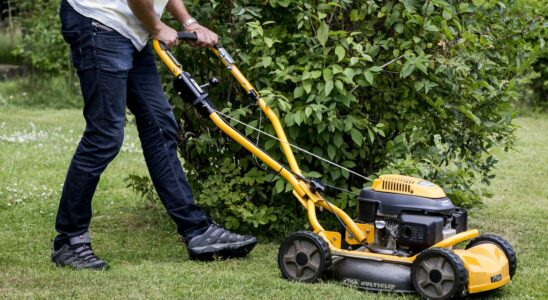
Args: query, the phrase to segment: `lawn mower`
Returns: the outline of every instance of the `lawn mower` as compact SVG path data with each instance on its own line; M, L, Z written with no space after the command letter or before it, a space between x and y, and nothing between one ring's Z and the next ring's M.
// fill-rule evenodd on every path
M398 175L382 175L373 181L370 187L362 189L357 200L357 215L354 219L323 196L325 185L319 180L306 178L301 171L279 120L275 113L239 70L234 60L221 45L210 48L272 123L276 136L269 135L279 141L289 167L277 161L229 124L226 119L231 117L217 110L204 90L208 84L200 86L163 44L154 39L153 44L154 50L174 76L174 89L185 102L189 103L204 117L209 119L228 136L241 145L291 184L295 198L300 202L307 212L312 231L299 231L292 234L283 241L279 249L278 265L284 278L294 281L312 283L328 276L355 288L384 292L416 292L426 299L444 299L493 290L509 284L516 270L517 262L516 255L511 245L501 237L489 234L480 235L478 230L467 230L467 210L455 206L440 187L424 179ZM342 225L340 230L330 231L323 228L317 217L317 208L335 215ZM196 41L195 33L179 32L179 40ZM455 245L469 240L464 249L457 249Z

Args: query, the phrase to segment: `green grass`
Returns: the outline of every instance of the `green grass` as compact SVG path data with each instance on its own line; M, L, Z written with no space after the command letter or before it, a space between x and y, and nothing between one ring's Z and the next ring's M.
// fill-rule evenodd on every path
M360 292L331 282L311 285L292 283L282 279L276 265L277 243L262 243L245 259L204 263L190 261L175 232L175 228L162 209L147 209L145 201L134 195L123 180L130 173L147 174L134 127L128 127L123 150L104 173L94 199L94 217L91 228L95 251L112 265L107 272L75 271L53 267L49 262L50 240L54 235L53 225L60 192L66 170L84 124L79 110L29 110L6 105L0 107L0 298L181 298L216 299L402 299L415 297ZM500 160L498 175L491 188L494 195L491 199L485 199L485 207L471 211L470 217L471 225L483 231L501 234L515 246L519 260L517 274L513 284L487 296L496 298L517 299L542 299L548 297L547 264L548 192L546 188L548 175L548 115L517 119L519 125L517 149L509 153L497 153Z

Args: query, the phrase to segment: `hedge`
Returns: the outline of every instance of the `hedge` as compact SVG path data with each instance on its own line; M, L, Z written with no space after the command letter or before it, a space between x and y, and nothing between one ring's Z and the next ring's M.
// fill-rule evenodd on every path
M494 147L510 148L514 140L514 106L521 98L524 85L532 80L531 66L542 52L545 31L542 18L516 1L470 1L410 0L394 1L226 0L186 0L186 4L197 19L218 33L222 42L248 78L281 116L290 141L318 155L373 178L380 174L397 173L426 178L442 186L456 204L469 207L480 204L486 186L494 177L497 160L492 154ZM303 212L291 194L291 186L274 174L265 171L248 152L230 140L171 92L171 79L163 68L165 86L182 126L180 152L198 201L214 219L231 229L279 235L305 223ZM185 68L201 83L216 75L221 79L221 85L208 91L222 112L272 134L274 129L260 115L258 107L247 98L221 64L208 52L183 46L175 51ZM57 19L50 14L55 1L35 0L23 21L27 29L21 53L30 58L36 68L53 72L66 70L66 46L59 42ZM369 182L303 153L296 152L296 156L306 176L320 179L327 184L356 193ZM351 212L356 205L355 194L330 190L331 200ZM276 158L284 162L277 142L262 135L258 143ZM235 126L255 141L256 133L233 122Z

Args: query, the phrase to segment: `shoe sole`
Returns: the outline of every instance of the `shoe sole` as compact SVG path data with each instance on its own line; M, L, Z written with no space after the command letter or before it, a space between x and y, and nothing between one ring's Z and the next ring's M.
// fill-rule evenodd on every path
M107 270L111 267L107 264L103 265L99 267L78 267L68 264L63 264L59 262L53 261L52 260L52 264L57 267L64 268L66 268L76 270L84 270L103 271Z
M194 260L210 261L217 257L218 258L222 259L239 258L247 256L250 253L257 243L257 239L251 239L249 240L235 243L227 244L216 244L198 248L188 249L189 257Z

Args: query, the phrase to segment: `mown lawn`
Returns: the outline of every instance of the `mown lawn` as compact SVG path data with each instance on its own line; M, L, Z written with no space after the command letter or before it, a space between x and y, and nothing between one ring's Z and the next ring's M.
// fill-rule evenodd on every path
M174 227L161 209L151 209L128 189L123 179L130 173L145 175L146 171L135 129L128 126L124 148L103 175L94 200L94 217L91 228L95 251L112 265L107 272L75 271L53 267L49 262L50 240L54 235L54 217L66 169L83 127L81 112L77 110L29 110L0 105L0 298L176 298L209 299L413 299L416 297L366 293L343 287L335 283L303 284L290 283L282 279L276 265L277 243L261 243L247 259L203 263L190 261L175 232ZM548 295L548 240L546 236L548 224L548 114L517 119L516 123L521 126L516 150L507 153L499 152L498 176L490 188L495 196L485 200L485 207L471 211L471 225L485 232L493 232L504 236L513 244L518 254L518 272L512 285L484 297L515 299L546 299Z

